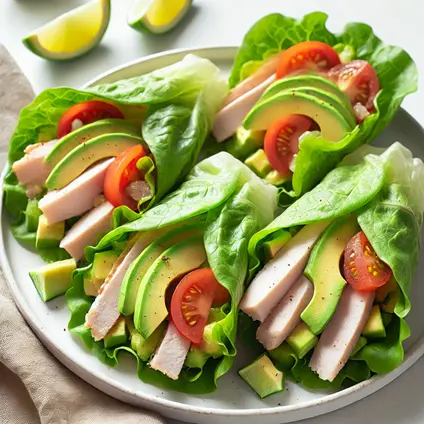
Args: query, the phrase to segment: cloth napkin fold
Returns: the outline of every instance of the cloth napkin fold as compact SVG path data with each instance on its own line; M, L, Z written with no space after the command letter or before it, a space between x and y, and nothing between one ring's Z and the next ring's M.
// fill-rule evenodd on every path
M162 419L153 414L122 403L97 390L70 372L47 351L28 326L19 312L9 292L2 272L0 272L0 424L136 424L165 424ZM0 153L4 164L9 141L16 124L20 110L33 100L34 94L28 81L4 47L0 45Z

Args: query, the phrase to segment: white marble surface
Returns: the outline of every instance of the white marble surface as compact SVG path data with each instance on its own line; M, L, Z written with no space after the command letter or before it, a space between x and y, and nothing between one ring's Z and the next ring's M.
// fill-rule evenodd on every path
M52 63L46 62L33 55L22 45L21 40L27 33L58 15L84 2L80 0L0 0L0 41L7 46L37 91L53 86L67 85L78 86L100 73L110 68L149 54L176 48L239 44L243 35L254 21L267 13L280 12L293 16L300 16L313 10L323 10L330 14L329 25L331 29L338 30L348 21L363 21L372 25L377 34L387 42L400 45L411 54L420 69L424 69L424 50L421 43L424 38L422 31L424 11L422 0L357 0L349 2L337 0L299 0L295 1L271 0L194 0L195 5L185 26L179 28L171 34L159 37L143 36L126 26L125 15L131 0L112 0L113 8L112 20L108 31L100 47L87 56L71 63ZM386 388L360 402L328 415L305 421L304 424L356 424L360 422L368 422L390 424L424 424L424 403L421 398L424 378L424 358L417 364ZM420 123L424 124L423 90L404 101L404 106ZM422 87L424 82L424 72L419 79Z

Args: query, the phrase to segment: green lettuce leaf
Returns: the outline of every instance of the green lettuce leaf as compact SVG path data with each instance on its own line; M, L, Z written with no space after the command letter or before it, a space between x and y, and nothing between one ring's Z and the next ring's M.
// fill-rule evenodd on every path
M355 52L356 58L368 61L377 72L381 89L375 100L376 112L367 117L361 125L357 126L338 143L330 142L316 135L309 135L300 142L300 149L297 155L292 183L292 187L281 189L280 204L284 206L291 204L294 200L314 187L332 169L338 164L343 157L361 145L371 142L392 120L405 96L417 90L418 73L416 66L408 54L398 47L386 45L375 35L370 26L360 23L352 23L347 25L341 34L334 34L326 29L327 14L315 12L305 15L300 21L278 14L271 14L258 21L246 34L236 57L229 81L232 88L241 81L244 65L261 62L271 55L286 49L299 42L310 40L322 41L332 46L339 44L348 45Z

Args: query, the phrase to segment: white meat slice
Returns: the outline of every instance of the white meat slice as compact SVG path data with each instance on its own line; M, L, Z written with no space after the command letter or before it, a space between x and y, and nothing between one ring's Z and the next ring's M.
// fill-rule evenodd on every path
M305 225L277 254L272 260L268 262L252 281L240 303L240 309L256 320L263 322L303 272L313 246L320 235L328 225L328 221Z
M301 276L286 294L280 302L266 319L259 327L256 334L258 341L262 343L267 350L271 350L277 348L292 332L301 321L300 315L313 297L313 285L305 276Z
M191 344L191 342L180 334L173 323L169 322L166 332L162 341L158 347L150 363L151 368L161 372L173 380L177 380L182 369Z
M39 207L46 218L49 225L80 215L93 208L96 197L103 191L104 179L109 166L115 158L111 158L98 163L86 171L66 186L58 190L54 190L46 194L39 202Z
M149 244L159 236L161 230L140 234L134 244L129 249L124 251L117 260L101 288L99 294L96 298L86 316L86 321L85 326L91 329L92 336L97 341L103 339L116 322L120 315L118 307L119 296L123 278L130 265Z
M51 167L44 161L46 156L52 151L53 147L57 144L58 140L55 139L48 142L31 145L26 148L24 157L12 164L12 169L20 183L25 186L30 185L43 185L45 182L51 171Z
M335 313L321 335L318 343L315 348L309 364L310 368L318 374L321 379L326 380L333 381L344 366L348 360L356 344L369 317L374 299L374 292L362 292L356 291L348 284L343 292Z
M268 59L256 72L255 72L250 76L242 81L229 92L223 103L222 107L226 106L244 94L251 90L276 73L278 64L280 60L280 55L278 54Z
M87 246L95 245L101 236L112 229L112 217L114 206L107 201L91 210L76 223L72 227L67 233L60 243L60 247L65 249L76 261L82 258L84 254L84 248Z
M212 132L217 141L218 142L222 142L234 134L248 113L259 99L267 88L275 81L276 77L274 74L253 89L245 93L229 104L223 107L218 113L215 120Z

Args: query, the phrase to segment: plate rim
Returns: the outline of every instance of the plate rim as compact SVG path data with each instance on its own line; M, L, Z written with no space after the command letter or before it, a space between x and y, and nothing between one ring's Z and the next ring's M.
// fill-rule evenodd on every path
M42 324L35 314L28 306L17 285L7 258L3 233L3 214L7 212L3 207L4 192L2 191L0 202L2 217L0 225L0 264L15 303L23 317L42 343L60 362L81 379L105 393L127 403L153 408L164 407L171 411L199 415L209 415L221 417L277 416L297 412L308 411L308 415L301 418L308 418L321 415L351 404L376 392L396 379L420 359L424 354L424 334L410 347L401 365L390 373L373 377L344 390L326 395L321 398L290 405L248 409L230 409L194 406L129 389L106 374L87 369L82 365L75 361L59 348L54 342L54 338L44 333ZM125 69L147 62L164 57L191 53L207 56L211 54L234 55L238 47L234 46L208 46L208 47L173 49L139 58L114 67L93 78L81 87L87 88L101 80ZM403 108L399 109L403 113L424 131L422 125ZM7 162L1 173L0 182L2 186L9 167ZM123 396L119 397L109 389L116 390ZM325 410L318 410L325 406Z

